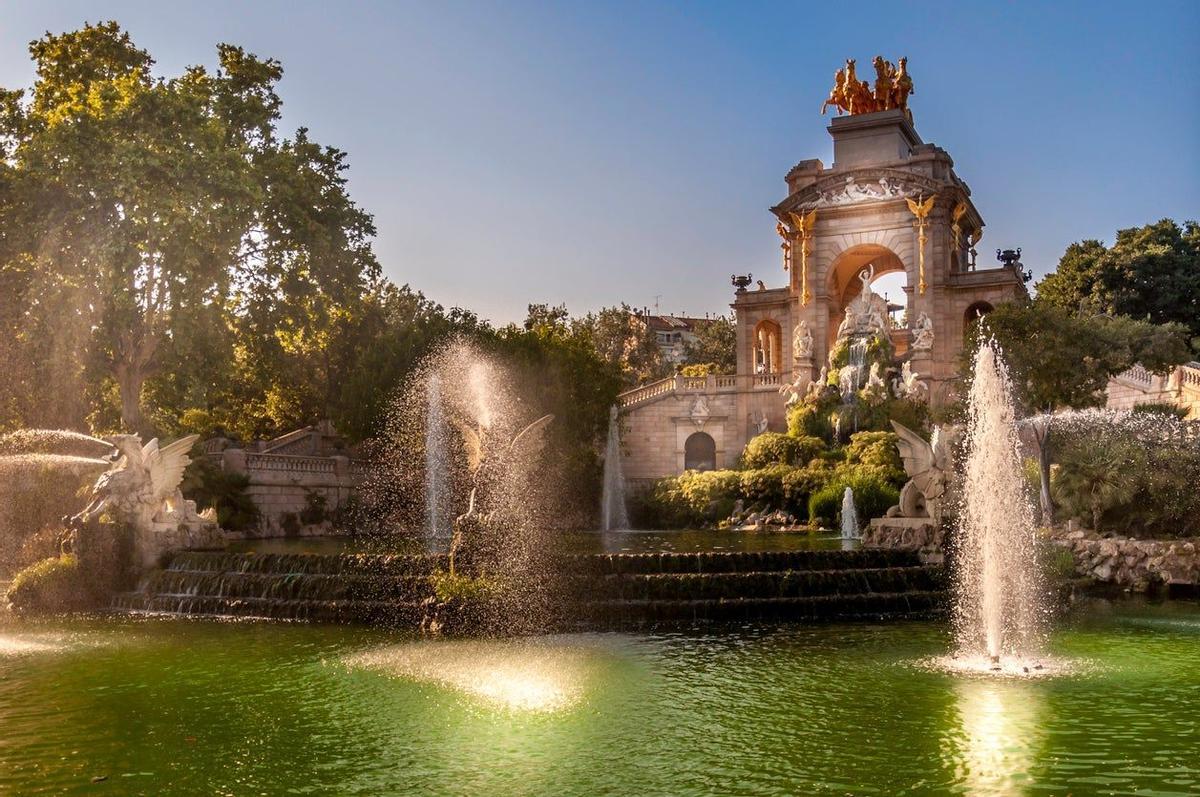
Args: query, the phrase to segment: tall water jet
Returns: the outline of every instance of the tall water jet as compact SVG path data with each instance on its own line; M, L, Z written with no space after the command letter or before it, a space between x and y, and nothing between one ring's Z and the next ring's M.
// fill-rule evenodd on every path
M448 518L449 478L445 419L440 375L436 373L431 374L426 384L425 443L425 482L427 525L429 539L434 540L449 536L451 530Z
M861 536L853 492L850 487L846 487L843 496L841 512L841 524L842 538L848 540L859 540Z
M603 471L602 506L602 527L604 531L628 529L629 525L625 495L625 487L621 463L619 416L619 408L614 405L611 409Z
M1032 508L1026 494L1009 373L995 342L985 341L974 356L974 379L968 397L968 425L956 586L956 639L959 656L985 655L995 669L1003 657L1022 657L1035 652L1041 635L1042 592Z

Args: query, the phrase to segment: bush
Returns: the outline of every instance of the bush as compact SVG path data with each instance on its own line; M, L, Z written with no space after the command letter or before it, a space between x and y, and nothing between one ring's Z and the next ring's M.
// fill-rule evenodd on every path
M808 501L810 523L827 527L840 523L843 496L847 486L852 490L856 509L860 522L883 516L890 507L898 503L900 491L878 475L868 472L859 472L835 479L813 494Z
M756 469L778 464L799 465L806 463L820 454L825 447L824 441L816 436L783 434L771 432L766 432L751 439L742 455L742 463L745 468Z
M840 474L848 478L859 474L877 477L881 481L899 487L908 479L897 447L898 435L892 432L869 431L853 434L845 450L845 464L839 468Z
M835 470L833 464L823 459L814 459L805 467L791 469L783 478L783 488L785 504L794 515L808 513L810 497L824 487L833 479Z
M731 514L740 491L740 473L731 470L701 472L689 471L679 476L659 480L648 490L631 500L631 518L635 525L645 528L684 528L711 525Z
M7 599L16 613L35 614L77 611L94 608L97 603L97 595L81 569L78 557L70 555L48 558L27 567L15 576L7 592Z
M793 470L789 465L777 464L766 467L744 471L740 475L740 497L750 504L760 505L764 509L773 509L784 508L784 477Z
M256 528L260 520L260 512L245 490L250 483L246 475L224 471L218 466L202 458L195 458L187 469L180 487L186 497L196 502L198 511L215 507L218 523L224 530L243 531Z

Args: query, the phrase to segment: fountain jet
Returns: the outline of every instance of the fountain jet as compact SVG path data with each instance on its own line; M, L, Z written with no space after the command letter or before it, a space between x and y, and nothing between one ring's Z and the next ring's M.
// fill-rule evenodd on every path
M1036 553L1036 536L1032 508L1026 494L1009 373L995 342L985 340L974 357L974 378L968 398L968 432L956 582L956 639L959 656L986 656L991 669L999 668L1002 657L1023 658L1035 652L1040 642L1043 591Z
M619 420L619 408L614 405L610 410L610 417L603 473L602 506L602 527L604 531L629 529L629 523L626 505L624 480L622 471L621 460Z

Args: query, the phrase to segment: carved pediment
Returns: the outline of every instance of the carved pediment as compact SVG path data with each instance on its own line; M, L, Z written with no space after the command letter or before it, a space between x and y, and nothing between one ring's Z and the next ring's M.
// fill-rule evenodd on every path
M831 174L798 191L772 210L783 219L790 212L804 212L818 208L833 208L879 202L887 202L921 195L930 196L949 187L942 183L925 176L891 168L871 168Z

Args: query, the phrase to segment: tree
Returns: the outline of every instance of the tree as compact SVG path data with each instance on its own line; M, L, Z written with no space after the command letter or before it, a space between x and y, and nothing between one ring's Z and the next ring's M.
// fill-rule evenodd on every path
M1013 373L1017 398L1030 414L1070 408L1082 408L1103 405L1108 379L1139 362L1152 371L1163 372L1189 358L1185 327L1179 324L1158 325L1121 316L1082 315L1052 304L1009 304L999 305L981 324L975 325L964 351L961 369L964 381L970 380L973 356L980 335L990 335L998 342ZM1053 416L1044 416L1030 423L1029 431L1037 451L1041 481L1040 504L1043 523L1050 524L1054 518L1049 489L1051 452L1056 436Z
M1104 390L1110 378L1138 363L1155 372L1163 372L1189 359L1185 327L1179 324L1159 325L1126 317L1085 316L1050 304L1025 304L1007 303L999 306L986 316L985 322L975 326L963 354L962 369L965 378L970 379L971 360L981 333L996 338L1012 370L1019 399L1031 412L1097 406L1104 404Z
M235 359L235 336L256 336L250 355L276 349L329 368L314 368L326 406L335 372L333 348L354 312L354 299L379 278L371 248L372 220L345 195L344 153L314 144L303 129L282 143L274 136L281 103L274 89L283 72L279 63L224 44L217 47L219 68L213 73L197 65L170 79L152 76L153 60L114 22L43 38L30 44L38 78L27 100L23 91L0 91L0 138L4 159L0 180L0 229L11 231L0 248L0 272L11 285L21 320L16 335L17 356L37 378L46 369L37 358L50 350L50 376L63 383L87 381L93 404L119 396L121 425L144 432L143 397L148 383L169 369L175 384L150 388L159 397L191 397L214 380L176 361L201 343L204 360L218 363L223 377ZM53 331L49 343L38 337L41 330Z
M1159 324L1173 322L1185 325L1193 337L1200 336L1200 225L1193 221L1185 222L1182 227L1170 218L1156 223L1118 231L1114 245L1107 249L1100 241L1090 240L1069 245L1056 271L1037 284L1037 301L1069 310L1144 318Z
M594 349L605 361L620 368L624 387L628 388L667 376L671 368L663 356L655 335L643 318L625 304L618 306L604 308L596 313L590 313L574 322L575 326L591 338Z
M732 374L736 372L736 327L733 320L722 316L713 319L698 322L694 330L695 339L685 344L685 362L691 365L709 365L719 374Z

